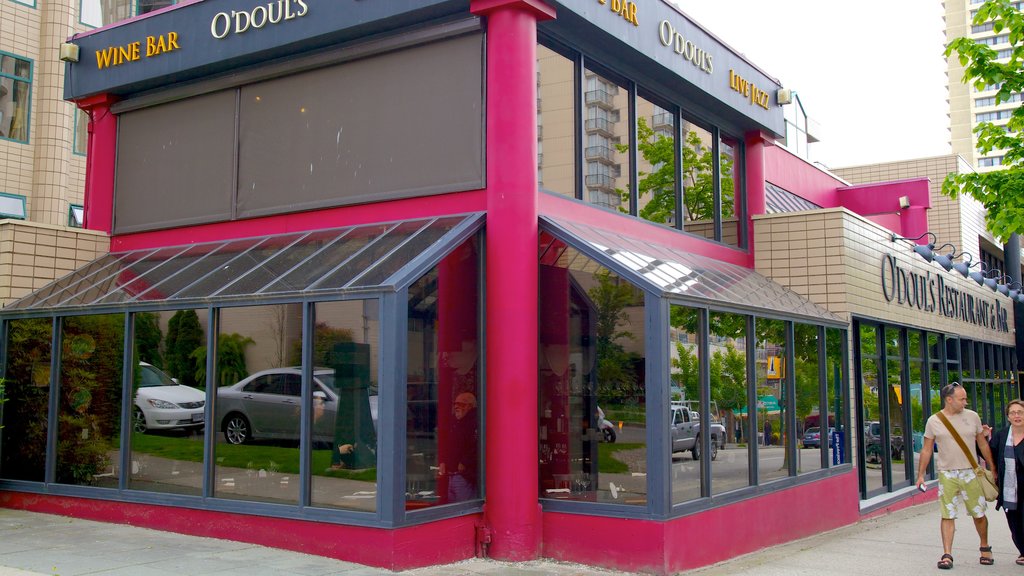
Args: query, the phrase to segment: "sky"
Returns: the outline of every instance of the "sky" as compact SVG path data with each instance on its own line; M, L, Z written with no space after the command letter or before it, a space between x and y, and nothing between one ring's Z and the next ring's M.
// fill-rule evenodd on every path
M797 93L809 116L821 126L821 142L811 146L811 159L832 168L950 154L947 94L945 71L943 10L941 0L862 0L854 2L824 0L673 0L685 13L769 75Z

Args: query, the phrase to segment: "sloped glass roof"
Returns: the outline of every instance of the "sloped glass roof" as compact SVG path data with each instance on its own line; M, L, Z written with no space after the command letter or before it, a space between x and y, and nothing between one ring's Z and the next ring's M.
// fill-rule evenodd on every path
M339 228L107 254L4 308L4 312L92 307L106 307L155 302L211 301L307 295L395 287L405 276L403 269L414 261L450 247L449 239L482 226L483 214L468 214Z
M541 261L576 270L594 272L599 265L607 267L652 293L689 302L747 311L755 314L759 312L833 325L847 325L841 318L783 286L749 268L682 251L674 248L638 239L619 233L549 216L541 216L541 227L548 239L562 242L541 241Z

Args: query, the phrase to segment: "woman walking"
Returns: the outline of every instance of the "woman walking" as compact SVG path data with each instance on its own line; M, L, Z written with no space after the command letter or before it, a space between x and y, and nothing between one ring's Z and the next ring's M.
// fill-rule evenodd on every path
M1007 415L1011 425L996 432L990 439L989 444L996 463L996 474L999 493L996 503L997 509L1002 508L1006 515L1012 539L1019 553L1016 564L1024 566L1024 401L1014 399L1007 404Z

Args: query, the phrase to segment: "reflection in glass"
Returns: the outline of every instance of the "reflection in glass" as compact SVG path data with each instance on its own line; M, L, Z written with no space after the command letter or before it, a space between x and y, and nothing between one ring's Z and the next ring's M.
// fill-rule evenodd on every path
M760 484L773 479L789 476L788 436L790 432L787 428L788 414L786 383L786 348L785 321L757 318L756 323L757 349L757 371L756 380L758 388L759 405L757 410L758 420L758 430L761 434L762 444L758 452L758 476Z
M742 172L738 163L738 158L740 143L738 139L723 135L720 139L720 151L719 155L720 165L721 209L721 241L726 244L736 246L741 244L743 220L739 218L742 208Z
M675 190L676 186L675 169L675 118L673 112L656 105L645 99L637 97L637 104L638 192L638 215L645 220L669 226L675 226L677 211Z
M56 479L58 483L112 487L118 486L120 454L120 436L124 334L124 316L119 314L68 317L63 320L62 346L60 363L60 394L58 410L58 445Z
M630 177L629 149L632 143L629 121L629 90L587 68L585 72L584 102L586 111L584 159L586 163L587 184L584 198L588 203L629 213Z
M904 436L906 428L904 416L904 405L903 400L908 396L903 383L902 352L905 342L899 329L891 328L885 328L884 333L886 345L887 381L888 407L889 449L892 480L894 485L907 479L908 475L905 469L905 459L907 443Z
M843 353L847 346L846 332L835 328L827 328L826 333L826 367L828 410L828 417L829 427L822 436L822 443L826 444L828 460L832 465L852 462L847 450L848 424L847 397L845 393L845 372L843 362L844 357Z
M377 451L378 361L380 326L378 301L374 299L316 303L313 351L314 379L312 383L312 505L325 507L372 511L376 509L377 483ZM288 363L294 366L301 366L301 343L294 342Z
M1 411L3 418L0 422L0 478L37 481L44 481L51 363L52 319L48 318L13 320L8 323L7 355L5 361L5 374L0 395L8 408Z
M88 143L88 125L90 121L88 113L81 109L76 108L75 111L74 137L73 142L73 151L75 154L86 155Z
M176 4L178 0L80 0L80 12L79 19L84 24L95 27L103 26L127 19L133 16L145 14L163 7Z
M672 499L673 504L699 498L702 493L701 467L699 462L703 449L700 439L701 425L699 413L702 390L700 379L701 333L698 309L674 305L670 309L671 372L670 380L681 392L682 400L672 402L670 409L670 440L672 456L671 473ZM712 460L715 456L719 440L712 441Z
M712 311L709 315L709 326L711 413L713 419L725 425L725 444L712 463L712 493L716 494L744 487L749 484L749 462L748 453L750 442L748 436L750 428L749 413L747 409L747 316Z
M20 58L7 54L0 54L0 139L5 138L20 142L28 142L29 124L30 91L32 75L32 64L29 60Z
M298 503L299 483L299 438L301 398L301 370L289 361L295 360L291 353L301 344L302 313L300 304L256 306L221 309L214 382L217 386L214 423L219 436L215 448L214 492L216 497L294 504ZM205 364L196 368L205 373ZM199 356L206 357L205 348Z
M474 237L457 248L440 263L411 285L408 292L408 364L406 428L407 439L405 496L407 509L416 509L480 498L482 462L480 427L484 407L481 402L482 350L479 322L482 306L479 283L481 273L479 237Z
M683 221L683 230L710 240L715 240L715 191L713 137L711 132L684 119L682 123L682 167L684 212Z
M644 379L644 296L638 288L561 242L542 233L539 278L540 341L539 362L539 421L540 497L644 506L647 500L647 460Z
M537 45L538 88L538 109L537 116L538 138L538 188L572 197L575 196L576 151L575 146L574 65L572 61L545 47ZM615 126L606 112L599 116L596 107L593 122L589 117L585 125L588 130L600 128L612 132ZM587 185L608 185L613 182L610 172L591 179L588 172Z
M797 473L804 473L820 469L822 460L821 451L822 442L827 442L828 426L820 419L820 386L818 340L818 327L797 323L794 326L795 379L798 458L797 463Z
M917 465L922 447L925 421L924 417L923 374L927 367L922 356L922 345L926 343L921 332L914 330L908 330L909 376L909 387L907 391L910 401L911 418L909 435L906 439L908 449L905 450L905 455L909 460L911 470L916 475Z
M860 372L861 380L858 384L861 388L863 401L862 414L864 428L859 436L861 444L864 448L865 458L866 490L869 496L885 487L882 471L882 466L888 462L888 451L881 449L881 434L879 394L879 369L878 328L873 325L861 324L859 333L861 361Z
M132 374L133 391L131 451L129 485L131 489L195 495L202 495L203 465L203 437L206 397L204 383L194 387L175 380L167 372L167 357L187 356L190 366L196 363L190 354L205 344L201 330L194 339L181 332L181 319L185 317L195 318L198 329L198 312L179 312L142 312L134 315L134 353L139 361ZM168 330L166 339L164 328L169 328L172 317L177 320L174 333Z

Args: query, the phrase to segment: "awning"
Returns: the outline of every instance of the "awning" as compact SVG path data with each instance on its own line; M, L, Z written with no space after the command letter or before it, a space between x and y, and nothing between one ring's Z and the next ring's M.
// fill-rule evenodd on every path
M144 249L107 254L4 308L3 313L63 310L79 308L98 309L121 308L135 304L171 303L175 305L194 302L205 305L227 300L259 300L355 292L394 290L410 283L483 225L483 213L354 226L154 249Z
M585 261L592 259L652 293L686 303L716 307L721 309L842 327L848 326L843 319L785 287L751 269L632 237L619 233L549 216L541 216L541 229L589 258L575 258L572 249L558 255L560 265L589 272L594 265Z

